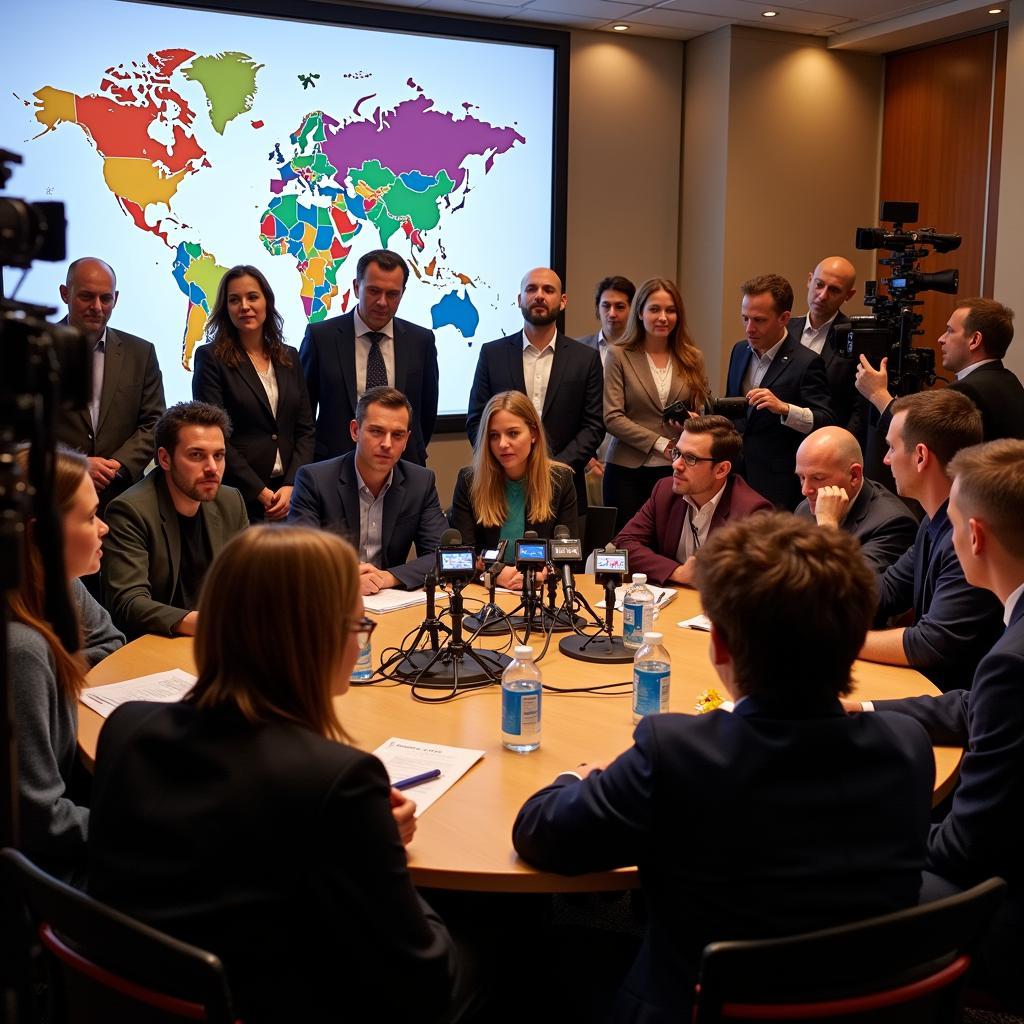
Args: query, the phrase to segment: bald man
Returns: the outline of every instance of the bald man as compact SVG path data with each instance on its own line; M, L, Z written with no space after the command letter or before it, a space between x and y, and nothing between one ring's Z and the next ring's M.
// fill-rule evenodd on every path
M585 469L604 437L603 406L603 374L599 351L570 338L557 329L557 319L568 303L560 277L552 269L540 267L529 271L522 279L518 302L523 321L522 331L482 345L467 410L467 432L471 443L475 445L484 407L493 394L513 390L526 394L537 410L545 430L551 457L573 467L578 510L587 509Z
M154 347L150 342L107 326L118 299L115 271L107 263L91 256L72 261L59 294L68 307L67 323L84 333L92 349L93 398L87 410L56 409L56 436L59 441L86 454L102 510L118 494L137 481L155 454L153 428L165 409L162 378Z
M840 528L856 537L860 541L862 554L870 567L881 575L914 543L918 524L902 501L880 484L864 477L862 450L856 438L846 429L830 426L814 431L801 444L796 455L796 472L804 499L794 513L803 518L813 518L823 527Z
M856 270L844 257L832 256L822 260L808 276L807 287L808 314L790 319L788 330L791 337L820 356L825 364L827 380L836 423L850 431L863 444L867 420L867 404L858 394L855 385L857 363L842 353L850 323L840 307L856 295Z

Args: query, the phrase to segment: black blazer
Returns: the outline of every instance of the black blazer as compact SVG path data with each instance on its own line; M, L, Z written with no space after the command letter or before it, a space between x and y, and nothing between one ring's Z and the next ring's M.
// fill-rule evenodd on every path
M442 923L418 897L407 873L406 858L389 804L387 775L377 758L283 720L254 726L229 709L200 710L189 704L126 703L103 726L98 745L89 845L91 894L125 912L222 957L241 1019L248 1023L292 1021L436 1019L449 1000L449 973L454 963L451 941Z
M850 431L863 446L866 439L867 413L868 406L865 399L856 390L855 381L858 362L839 351L850 328L850 322L840 310L830 327L820 355L825 366L826 376L834 417L834 423ZM789 322L788 333L799 345L806 322L806 316L793 317Z
M965 394L972 399L982 413L984 441L1005 438L1024 439L1024 388L1017 376L997 360L978 367L962 380L953 382L950 387Z
M864 479L862 487L849 509L841 525L842 529L856 537L860 543L862 555L875 573L882 574L902 556L914 542L917 535L918 523L902 500L882 485L872 480ZM806 498L795 510L796 515L806 519L814 519Z
M477 552L498 546L500 526L487 527L480 524L473 508L470 493L472 478L472 467L463 467L458 474L449 517L452 528L459 530L464 544L472 544ZM578 526L576 494L573 474L564 467L553 467L552 474L554 518L539 523L526 519L525 531L535 531L540 538L552 538L555 526L562 525L568 527L571 536L576 536Z
M55 432L57 440L88 455L118 460L123 467L113 482L99 494L103 505L140 478L155 453L153 430L166 407L161 373L153 344L139 337L107 327L104 367L97 428L94 432L89 410L72 410L57 406L55 413Z
M599 352L559 332L556 337L555 349L542 417L551 457L581 472L595 453L605 434L603 418L603 374ZM467 433L471 444L475 445L482 413L487 402L494 394L512 390L525 393L526 388L523 367L523 337L521 332L485 344L481 347L467 410Z
M357 404L354 313L350 312L319 323L308 324L300 349L300 358L306 379L311 408L316 416L315 461L332 458L355 448L349 429ZM424 466L437 415L438 395L438 361L434 332L395 317L394 322L395 387L406 395L413 408L410 439L403 458Z
M935 762L925 729L901 715L846 715L836 700L820 708L776 709L756 697L748 697L731 713L720 709L705 715L663 714L646 716L636 728L633 746L604 769L583 780L564 774L526 801L513 827L513 845L525 859L543 869L571 875L637 864L650 913L645 940L611 1012L612 1021L638 1024L686 1022L701 950L708 941L787 935L916 905L925 855Z
M424 467L400 460L395 466L393 480L384 500L382 531L382 566L396 576L402 586L412 590L423 586L424 575L435 564L435 552L447 524L437 496L434 473ZM358 551L361 509L355 467L355 453L348 454L304 467L298 474L289 510L288 523L331 530L349 540ZM407 562L408 552L414 544L418 558Z
M291 360L291 366L274 365L279 394L277 414L272 413L262 382L251 362L246 356L237 367L230 367L215 356L211 345L207 343L198 347L194 353L193 398L224 408L232 421L232 433L227 442L227 455L224 482L236 488L248 499L255 499L270 480L276 453L280 448L285 485L293 485L298 469L312 460L314 427L304 378L297 351L291 346L283 346Z
M748 406L746 417L735 422L743 438L743 475L752 488L781 508L794 510L801 500L800 487L795 475L796 450L806 435L785 425L779 415ZM814 430L834 423L823 360L787 335L759 386L770 389L781 401L812 409ZM751 355L747 341L736 342L731 354L727 380L726 397L743 396L742 384Z

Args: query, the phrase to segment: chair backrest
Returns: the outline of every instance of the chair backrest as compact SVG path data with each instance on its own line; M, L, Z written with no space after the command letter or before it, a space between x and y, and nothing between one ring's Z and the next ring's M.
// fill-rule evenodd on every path
M718 942L707 945L702 956L693 1018L694 1024L743 1020L810 1021L837 1019L846 1024L862 1021L916 1022L956 1020L959 997L972 954L982 940L994 914L1005 895L1006 882L995 877L963 893L884 916L791 937L754 941Z
M615 522L618 511L616 507L590 505L585 514L585 524L582 549L585 557L589 556L596 548L604 548L615 536Z
M171 937L105 905L45 873L16 850L0 850L0 866L24 902L37 933L48 967L51 1004L50 1020L57 1024L119 1024L166 1024L197 1019L215 1024L233 1024L235 1018L225 972L220 960L212 954Z

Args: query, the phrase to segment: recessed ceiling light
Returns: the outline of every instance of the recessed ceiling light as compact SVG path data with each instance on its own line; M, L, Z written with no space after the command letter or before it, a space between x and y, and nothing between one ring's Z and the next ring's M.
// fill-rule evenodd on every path
M617 32L623 32L627 31L629 26L625 24L617 24L612 26L613 30Z
M767 10L762 12L762 16L768 18L772 18L777 16L778 12L774 10Z
M993 8L988 10L989 15L995 15L1002 14L1003 10L1000 8Z

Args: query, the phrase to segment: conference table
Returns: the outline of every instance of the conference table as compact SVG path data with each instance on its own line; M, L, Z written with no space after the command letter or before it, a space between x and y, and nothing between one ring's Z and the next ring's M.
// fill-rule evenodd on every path
M538 871L519 859L511 844L511 826L524 800L559 774L580 764L611 759L630 745L633 727L630 687L611 693L543 693L541 748L528 754L512 753L501 746L499 685L460 692L448 702L427 705L414 699L406 683L385 682L352 688L339 700L338 714L356 747L371 751L391 737L484 750L485 756L418 818L418 828L408 851L410 872L416 884L427 887L496 892L570 892L626 889L639 885L635 867L568 878ZM670 711L693 713L699 694L712 687L727 697L708 659L708 633L677 627L677 623L701 612L696 592L680 588L676 598L661 610L655 628L662 629L672 660ZM195 673L191 639L145 636L111 655L88 673L87 686L117 682L176 667ZM569 688L632 680L632 664L595 664L569 659L558 651L558 632L540 664L545 685ZM880 699L940 692L915 670L858 661L854 667L855 694L860 699ZM379 664L379 652L398 643L424 620L421 605L376 616L378 627L373 635L374 665ZM103 718L83 704L79 704L79 745L84 761L91 767ZM936 747L936 802L953 787L962 750ZM579 580L579 589L593 606L604 595L589 576ZM468 615L486 598L485 590L473 584L464 591ZM479 638L473 646L498 648L509 643L506 637ZM499 594L497 604L510 611L518 600L512 594ZM544 639L534 634L530 642L538 653ZM621 616L616 612L615 623L621 632Z

